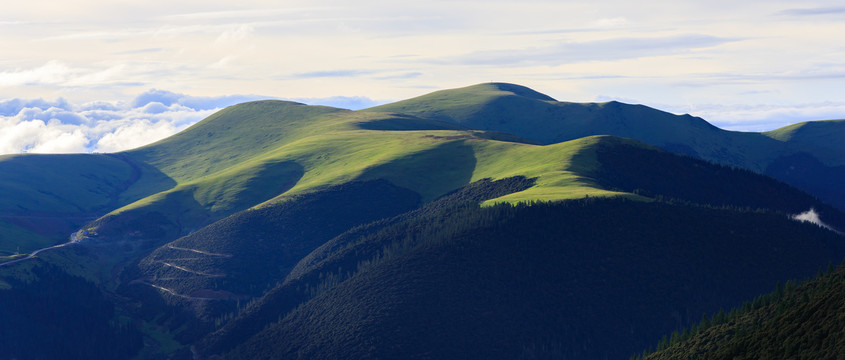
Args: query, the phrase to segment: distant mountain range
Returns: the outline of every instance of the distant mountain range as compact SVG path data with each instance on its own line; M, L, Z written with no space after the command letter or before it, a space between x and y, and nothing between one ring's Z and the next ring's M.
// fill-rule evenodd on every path
M821 266L842 261L845 199L845 120L806 122L763 133L728 132L698 118L615 102L586 104L559 102L533 90L513 84L491 83L450 90L358 111L280 101L256 101L228 107L176 135L144 147L116 154L8 155L0 159L0 320L0 357L140 358L618 358L640 353L664 334L695 324L704 314L735 306L772 289L776 283L811 276ZM77 319L59 314L98 312L86 326L114 346L98 349L62 334L82 330ZM71 234L78 243L39 253L36 258L3 265L38 249L67 241ZM792 219L794 215L812 210L828 228ZM34 320L53 311L59 320L49 326ZM25 301L32 297L57 296L56 303ZM58 283L88 289L80 294Z

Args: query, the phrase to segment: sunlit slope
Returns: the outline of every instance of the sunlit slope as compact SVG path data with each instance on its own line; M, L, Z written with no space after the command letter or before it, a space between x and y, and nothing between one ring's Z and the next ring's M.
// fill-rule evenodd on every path
M545 146L492 140L478 136L477 132L444 130L428 131L382 131L349 130L312 136L284 145L272 151L216 174L182 184L171 190L154 195L117 210L114 214L136 211L162 213L173 223L183 227L178 231L189 231L212 220L280 196L278 200L355 180L385 179L396 185L418 193L425 202L484 177L496 179L520 175L537 179L537 185L525 192L512 195L507 201L546 200L612 195L618 193L603 190L578 173L595 165L588 162L578 163L572 159L583 147L600 140L592 138Z
M755 133L743 133L726 131L713 126L702 119L686 115L676 115L640 105L626 104L614 101L603 103L582 103L560 102L522 86L502 83L486 83L463 88L446 90L368 109L368 111L396 112L456 123L473 129L499 131L547 144L570 140L593 135L610 135L634 139L678 153L691 155L713 161L741 166L760 171L780 144L771 138Z
M640 105L631 105L613 101L605 103L578 103L560 102L519 85L496 83L487 83L462 88L439 91L418 97L368 109L388 113L400 113L454 123L474 129L509 133L522 138L548 144L594 135L609 135L633 139L673 152L727 165L737 166L777 178L810 193L841 209L845 209L845 192L840 186L845 180L845 146L841 140L845 134L845 120L804 122L764 133L727 131L711 125L702 119L688 115L676 115Z
M287 140L298 138L319 128L322 122L315 119L321 116L344 111L336 108L303 105L298 103L281 101L258 101L231 106L212 115L182 132L150 145L125 152L125 155L139 162L149 164L180 184L212 174L238 164L279 145ZM137 193L149 195L149 191L144 188L132 188L126 196L130 197Z

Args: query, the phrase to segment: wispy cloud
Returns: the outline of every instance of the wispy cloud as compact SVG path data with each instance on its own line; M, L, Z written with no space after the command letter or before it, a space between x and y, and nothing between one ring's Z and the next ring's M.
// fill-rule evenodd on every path
M776 13L780 15L797 16L809 16L830 15L834 15L845 14L845 7L818 7L814 8L801 8L787 9Z
M280 15L288 15L292 14L322 12L326 11L337 10L337 8L331 7L302 7L298 8L255 9L245 10L236 10L212 11L188 13L162 16L161 19L169 21L196 20L206 21L211 20L227 20L236 19L259 18L276 17Z
M145 54L156 53L161 52L165 50L164 48L145 48L141 49L137 49L121 51L114 52L111 54L120 55L126 55Z
M424 74L420 72L405 72L407 73L393 74L381 76L377 76L376 79L383 80L407 79L410 79L419 77L420 76Z
M78 71L71 68L62 62L56 61L50 61L39 67L31 69L18 69L10 71L6 71L0 72L0 86L17 86L31 84L55 84L63 82Z
M319 71L300 73L291 75L290 78L300 79L305 78L330 78L351 77L355 77L364 75L368 75L376 73L376 71L368 70L350 70L333 70Z
M646 38L620 38L582 42L562 42L551 46L519 49L479 51L451 58L435 60L435 62L455 62L476 65L496 65L500 66L526 64L539 64L556 65L595 61L604 61L673 55L687 53L697 49L712 47L739 40L699 34L677 36Z

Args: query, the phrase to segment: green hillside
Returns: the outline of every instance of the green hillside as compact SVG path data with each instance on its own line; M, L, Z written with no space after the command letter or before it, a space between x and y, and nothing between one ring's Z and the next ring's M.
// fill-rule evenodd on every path
M736 142L754 142L754 147L777 145L772 139L748 133L733 133L716 128L705 121L688 115L679 116L639 105L630 105L613 101L605 103L577 103L561 102L518 85L498 83L488 83L458 89L446 90L368 109L366 111L378 111L408 114L455 123L474 129L505 132L542 143L549 144L595 135L610 135L634 139L673 151L711 160L761 170L757 153L750 154L738 151Z
M178 228L176 232L187 233L222 217L269 200L282 201L290 197L355 180L384 179L420 194L425 202L482 178L500 178L520 175L539 178L536 186L522 193L513 195L503 201L547 200L614 195L618 193L603 190L579 174L596 165L585 161L576 164L572 159L583 147L602 140L593 138L546 146L507 141L492 140L503 136L468 130L360 130L366 120L374 119L382 124L391 121L391 117L376 113L364 113L329 121L335 130L327 130L286 143L212 174L182 183L171 189L140 200L112 212L111 216L127 213L160 213ZM395 116L399 127L406 118Z
M845 183L845 149L840 141L845 134L845 121L807 122L764 133L726 131L715 127L701 119L687 115L675 115L644 106L625 104L613 101L606 103L575 103L561 102L518 85L498 83L487 83L456 89L444 90L414 98L372 108L365 110L409 114L453 123L473 129L504 132L545 144L551 144L593 135L610 135L633 139L674 152L767 174L807 191L840 208L845 210L845 194L835 184ZM808 162L813 166L807 171L790 171L791 168L804 168Z

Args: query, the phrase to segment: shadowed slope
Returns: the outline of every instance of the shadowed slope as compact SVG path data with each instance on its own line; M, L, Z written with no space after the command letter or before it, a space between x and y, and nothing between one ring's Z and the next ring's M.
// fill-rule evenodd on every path
M827 166L841 166L845 165L845 120L829 120L827 121L814 121L798 123L764 133L765 136L784 142L793 152L805 152L811 154Z
M311 288L315 296L229 353L227 358L512 358L531 355L584 358L617 358L628 355L661 331L695 320L698 313L729 304L762 291L780 279L811 274L819 264L840 255L831 243L837 236L805 224L784 221L782 216L618 200L598 200L591 202L490 208L442 213L392 225L366 236L342 251L359 256L356 268L319 267L303 277L317 280L313 283L290 282L292 288Z
M66 241L71 233L90 220L125 204L122 195L127 189L138 184L143 168L149 175L145 187L162 189L172 185L173 181L152 169L141 166L120 155L88 154L29 154L0 156L0 224L5 230L0 233L0 256L16 251L18 246L24 253L56 243Z
M841 359L845 353L845 329L842 325L842 315L845 311L845 265L835 270L830 266L826 275L820 269L816 278L796 287L793 280L784 286L778 285L777 290L769 294L760 296L745 303L740 310L732 311L730 316L719 319L719 315L712 316L713 323L698 324L694 334L683 340L674 342L666 348L641 358L652 360L665 359L741 359L764 358L813 359Z

